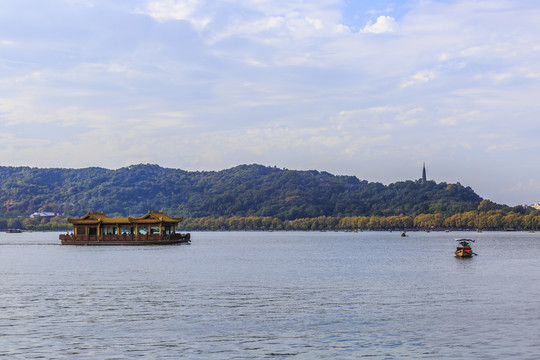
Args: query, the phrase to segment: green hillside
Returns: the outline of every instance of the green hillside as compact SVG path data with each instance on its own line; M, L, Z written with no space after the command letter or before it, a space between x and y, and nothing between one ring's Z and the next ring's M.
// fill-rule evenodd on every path
M191 172L152 165L136 165L114 170L99 168L71 169L45 169L25 167L0 167L0 198L3 203L9 199L18 204L11 205L9 214L27 214L37 211L47 211L63 213L69 216L79 216L89 211L102 211L109 215L139 215L151 210L162 210L175 216L203 217L258 216L276 217L283 220L323 216L417 215L423 213L455 214L477 209L482 199L471 188L456 184L436 183L432 181L423 184L419 181L403 181L387 185L364 181L352 176L337 176L326 172L289 170L257 165L242 165L221 171Z

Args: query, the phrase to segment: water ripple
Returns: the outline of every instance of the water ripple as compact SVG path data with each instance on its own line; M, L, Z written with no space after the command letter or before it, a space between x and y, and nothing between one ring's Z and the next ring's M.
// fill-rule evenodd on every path
M457 262L451 255L452 240L444 234L435 234L419 239L428 255L422 261L406 256L410 244L387 234L326 234L323 239L309 234L221 233L201 233L191 247L147 248L99 248L43 246L50 238L27 237L28 245L3 245L0 255L0 273L3 277L0 301L0 357L19 359L59 358L74 359L119 359L123 358L196 359L337 359L458 358L483 359L500 358L533 359L540 353L540 344L535 335L540 317L536 300L540 294L537 286L540 252L537 237L520 237L520 249L527 247L527 253L501 257L502 246L480 249L483 255L469 262ZM331 247L326 239L332 237Z

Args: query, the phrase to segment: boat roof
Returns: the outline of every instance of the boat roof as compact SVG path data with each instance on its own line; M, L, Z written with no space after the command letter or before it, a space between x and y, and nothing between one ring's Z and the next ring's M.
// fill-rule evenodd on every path
M172 217L160 211L149 211L148 213L140 217L110 217L101 212L89 212L80 218L76 219L68 218L68 222L75 225L105 224L116 224L120 225L123 224L127 225L132 224L145 224L168 223L179 223L183 221L183 217L177 218Z
M475 240L474 239L460 238L461 239L456 239L456 241L463 242L463 241L468 242L475 242Z

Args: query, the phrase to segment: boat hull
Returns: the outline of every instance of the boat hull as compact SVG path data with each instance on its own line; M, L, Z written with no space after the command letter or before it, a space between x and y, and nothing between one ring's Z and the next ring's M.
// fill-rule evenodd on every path
M6 230L6 233L22 233L22 230L18 229L10 229Z
M457 249L455 252L456 257L465 258L469 258L473 256L472 250L470 249Z
M96 236L76 236L72 234L63 234L59 237L62 245L102 246L130 246L153 245L163 245L186 244L190 244L190 233L185 234L157 235L131 236L118 235Z

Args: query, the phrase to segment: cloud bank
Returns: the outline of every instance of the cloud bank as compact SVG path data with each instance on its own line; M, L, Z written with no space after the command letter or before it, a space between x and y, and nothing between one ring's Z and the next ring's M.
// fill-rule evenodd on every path
M539 7L534 1L413 1L349 2L335 0L305 1L266 1L141 0L112 2L101 0L46 0L39 3L24 0L0 4L0 127L0 153L5 165L57 166L70 167L101 166L113 168L144 162L191 170L219 169L243 163L259 163L299 169L313 168L375 181L390 182L418 177L423 161L436 181L460 182L472 186L482 196L508 204L540 202L540 194L535 186L519 186L540 177L537 113L540 72L540 47L537 43Z

